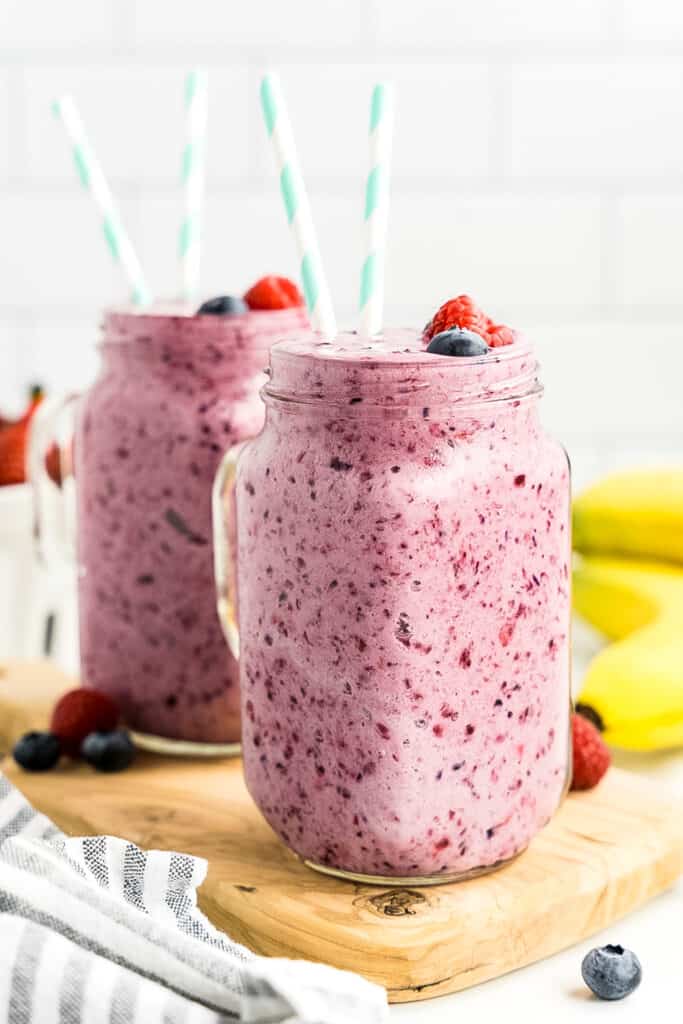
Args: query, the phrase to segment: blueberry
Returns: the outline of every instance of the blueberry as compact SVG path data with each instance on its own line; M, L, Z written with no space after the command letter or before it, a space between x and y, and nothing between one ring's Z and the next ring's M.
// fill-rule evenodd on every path
M439 333L432 338L427 348L427 352L435 354L454 356L477 356L484 355L489 351L489 347L482 337L476 333L463 328L454 328Z
M62 753L60 739L51 732L32 731L25 734L16 744L13 751L13 755L16 762L27 771L34 772L48 771L56 765Z
M81 746L81 757L98 771L107 772L116 772L126 769L131 763L135 754L135 747L128 733L124 730L116 730L108 732L94 732L85 737Z
M231 296L218 296L203 303L197 311L198 314L208 314L222 316L242 315L248 311L248 307L242 298Z
M594 948L584 958L581 967L582 976L586 984L597 997L604 1000L619 1000L633 992L641 982L642 974L641 964L635 954L619 945L607 945L600 948Z

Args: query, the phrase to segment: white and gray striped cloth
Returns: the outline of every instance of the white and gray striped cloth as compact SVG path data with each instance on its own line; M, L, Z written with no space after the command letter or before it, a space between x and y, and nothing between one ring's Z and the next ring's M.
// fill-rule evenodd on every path
M196 890L206 875L207 862L184 854L142 850L130 842L112 837L68 838L26 802L21 793L0 773L0 1024L217 1024L228 1021L292 1024L379 1024L389 1019L385 991L353 974L309 962L258 957L213 928L196 906Z

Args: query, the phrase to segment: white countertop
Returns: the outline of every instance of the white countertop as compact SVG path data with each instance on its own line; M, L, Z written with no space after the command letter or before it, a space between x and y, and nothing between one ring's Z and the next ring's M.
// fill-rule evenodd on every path
M677 887L593 938L539 963L457 994L422 1002L391 1007L391 1022L406 1024L454 1024L459 1021L477 1024L498 1021L509 1024L566 1024L585 1021L618 1022L622 1024L643 1024L645 1020L677 1022L681 1019L680 1003L681 939L683 928L683 883L679 882ZM639 956L643 969L643 980L638 990L620 1003L603 1003L592 997L581 978L580 966L583 956L591 947L616 941L630 948Z

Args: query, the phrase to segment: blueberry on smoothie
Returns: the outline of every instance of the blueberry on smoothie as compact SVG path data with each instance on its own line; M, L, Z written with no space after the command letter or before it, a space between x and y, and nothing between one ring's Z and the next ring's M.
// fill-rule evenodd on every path
M201 305L197 312L198 316L206 314L221 316L232 316L244 314L248 311L248 307L246 303L241 297L227 296L219 296L208 300Z
M453 356L477 356L484 355L489 351L489 347L482 337L475 332L462 328L456 327L436 334L431 340L426 351L433 354Z

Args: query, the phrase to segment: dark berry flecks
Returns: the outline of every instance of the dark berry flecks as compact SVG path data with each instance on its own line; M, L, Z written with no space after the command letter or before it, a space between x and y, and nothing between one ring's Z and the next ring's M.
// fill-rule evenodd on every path
M170 508L166 510L164 517L168 524L191 543L200 546L205 546L208 542L206 538L194 532L180 515Z

